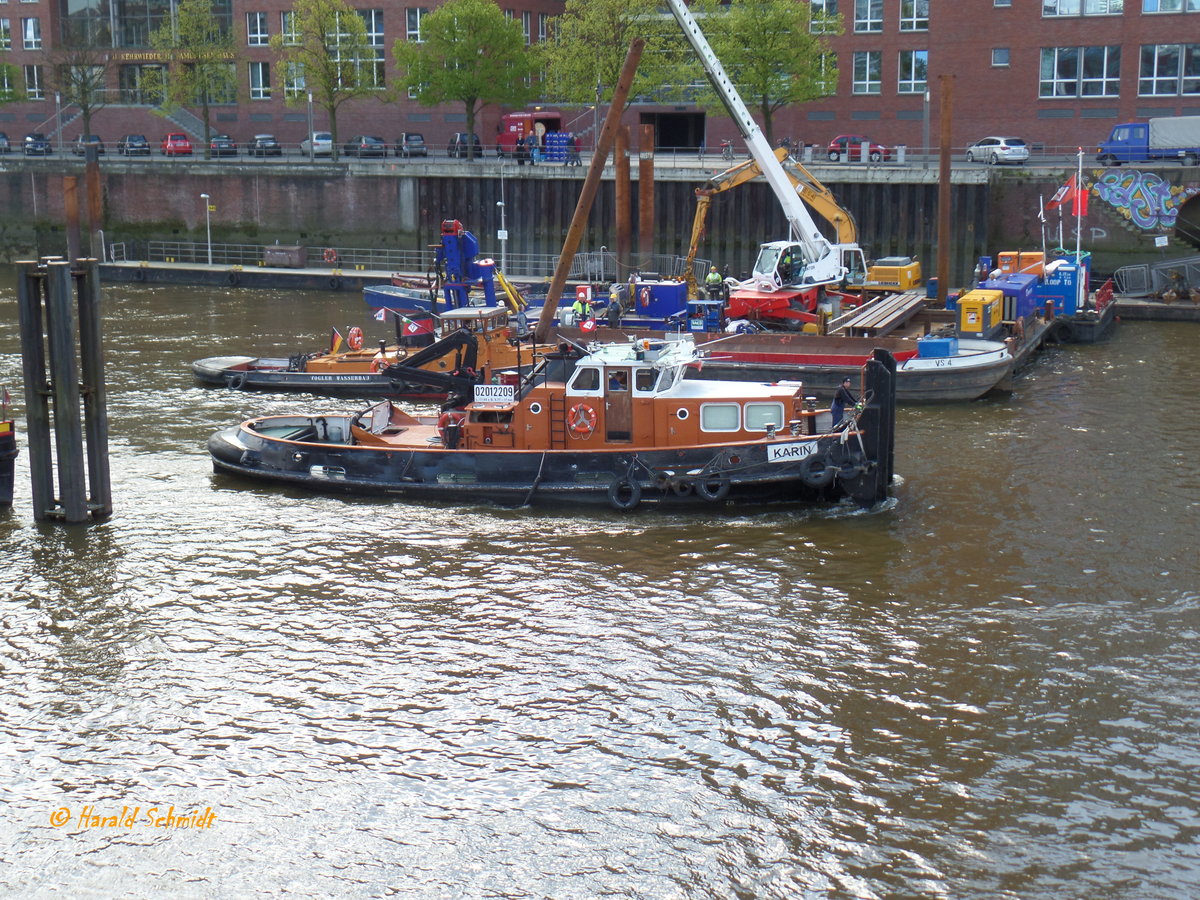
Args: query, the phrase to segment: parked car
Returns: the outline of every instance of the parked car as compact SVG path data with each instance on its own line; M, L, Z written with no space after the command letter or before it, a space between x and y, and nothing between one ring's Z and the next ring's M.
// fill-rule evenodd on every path
M0 131L0 153L11 153L11 145L7 133Z
M332 156L333 141L331 132L316 132L300 143L302 156Z
M225 134L217 134L211 136L209 145L211 157L238 156L239 151L237 143L229 136Z
M482 147L478 134L458 132L453 134L448 144L448 155L453 158L467 158L469 145L473 145L475 158L482 158Z
M160 152L167 156L179 156L192 155L193 151L191 141L185 133L179 132L165 134L160 142Z
M866 137L859 135L839 135L830 141L827 150L827 159L836 162L843 158L862 161L862 143L868 143L868 159L872 162L888 161L893 157L891 148L872 142Z
M248 145L248 154L252 156L258 156L262 157L283 155L282 147L273 134L256 134Z
M382 157L387 155L387 147L382 138L366 135L358 135L350 139L342 148L342 155L360 157Z
M93 134L78 134L72 145L72 154L79 156L84 156L89 146L94 146L98 155L105 152L104 143L100 136Z
M25 156L38 155L47 156L53 151L50 142L43 133L36 132L26 134L23 140L23 152Z
M145 136L140 134L128 134L121 137L117 144L117 151L119 155L133 156L138 155L151 156L151 148L149 143Z
M403 132L396 140L394 151L397 157L424 157L428 156L423 134L413 132Z
M1014 137L1008 137L988 136L968 146L966 150L966 158L968 162L981 162L995 165L1003 163L1020 163L1029 160L1029 149L1024 140Z

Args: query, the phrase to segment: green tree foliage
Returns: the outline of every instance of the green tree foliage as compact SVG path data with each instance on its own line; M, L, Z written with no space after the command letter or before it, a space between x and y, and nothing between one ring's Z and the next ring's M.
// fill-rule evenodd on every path
M206 159L210 156L211 122L211 106L235 101L238 86L235 41L228 19L223 19L216 14L211 0L181 0L174 15L150 34L150 45L169 62L163 93L166 106L197 107L204 125L204 151Z
M641 37L645 44L628 103L639 97L663 102L686 95L690 73L684 65L689 49L681 32L670 15L664 16L658 0L567 0L563 14L552 20L552 36L546 47L545 97L559 103L594 103L598 84L601 100L610 100L633 38Z
M110 52L105 48L92 44L73 44L45 53L52 91L59 94L63 105L78 107L82 121L82 132L90 134L92 130L91 122L95 113L109 102L107 86Z
M493 0L451 0L421 20L420 41L397 40L393 51L402 79L402 87L413 91L422 107L458 102L464 106L467 132L476 133L475 123L478 112L488 104L523 106L539 92L534 80L540 71L540 54L537 48L526 46L520 22L506 18ZM467 143L468 158L473 158L475 150L473 144Z
M339 148L337 117L340 107L351 100L378 95L384 86L381 60L370 40L363 17L343 0L296 0L292 9L290 32L272 36L270 46L279 57L290 87L284 98L291 106L307 101L307 94L311 92L315 104L326 112L332 137L332 159L337 159Z
M824 36L842 33L840 17L812 17L810 4L787 0L732 0L726 7L717 0L698 0L693 10L707 39L748 108L759 114L767 140L773 143L773 114L783 107L831 95L836 91L837 71L834 53ZM724 110L710 85L697 100L710 111Z

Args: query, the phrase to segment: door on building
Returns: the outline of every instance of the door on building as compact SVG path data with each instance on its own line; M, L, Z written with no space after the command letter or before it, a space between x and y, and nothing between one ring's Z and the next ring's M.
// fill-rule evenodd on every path
M705 114L701 112L675 112L665 113L643 112L639 119L640 124L654 125L656 149L672 150L681 149L698 149L704 141L705 129Z

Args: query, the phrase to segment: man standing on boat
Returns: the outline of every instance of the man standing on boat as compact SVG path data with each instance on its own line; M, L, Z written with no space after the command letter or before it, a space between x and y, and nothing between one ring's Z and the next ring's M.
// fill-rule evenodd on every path
M831 428L836 428L843 420L844 412L847 407L853 407L857 401L850 389L852 382L851 376L846 376L842 380L831 405L831 413L832 419Z

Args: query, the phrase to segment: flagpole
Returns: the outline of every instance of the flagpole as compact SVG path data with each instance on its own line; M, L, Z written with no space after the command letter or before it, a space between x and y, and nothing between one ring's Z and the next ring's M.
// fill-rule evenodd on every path
M1041 234L1041 243L1043 260L1046 260L1046 242L1047 224L1045 216L1045 208L1044 195L1039 194L1039 218Z
M1074 207L1076 214L1076 247L1075 258L1076 264L1080 265L1081 255L1082 213L1082 203L1079 196L1083 190L1082 171L1083 152L1080 146L1078 152L1077 175L1075 188Z

